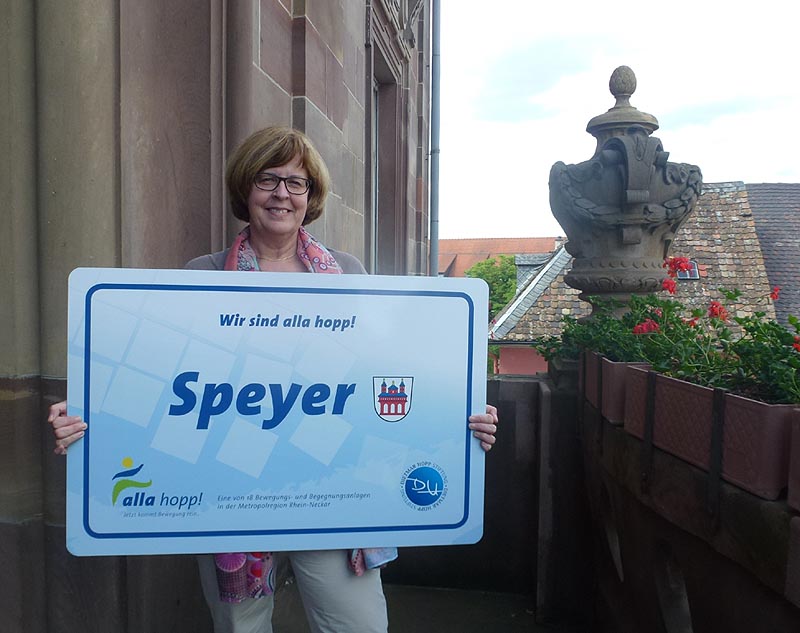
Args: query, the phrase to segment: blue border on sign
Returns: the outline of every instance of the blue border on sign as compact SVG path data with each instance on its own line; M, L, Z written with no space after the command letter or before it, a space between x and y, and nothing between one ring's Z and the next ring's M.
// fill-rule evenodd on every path
M472 374L474 306L472 299L468 294L460 292L409 290L352 289L245 286L166 284L128 284L102 283L88 288L85 299L84 409L85 420L91 430L90 417L91 300L94 294L101 290L134 290L232 292L306 294L372 295L383 296L420 296L461 298L466 301L468 308L468 332L466 420L470 415L472 395ZM466 426L464 510L463 516L458 522L450 524L429 524L402 526L381 526L346 528L312 528L273 530L261 529L257 530L158 532L129 532L99 533L92 529L89 523L89 469L90 431L85 434L83 446L84 451L83 478L84 491L83 498L83 523L85 532L90 536L99 539L128 538L172 538L234 536L251 536L389 532L425 530L449 530L461 528L469 519L471 432Z

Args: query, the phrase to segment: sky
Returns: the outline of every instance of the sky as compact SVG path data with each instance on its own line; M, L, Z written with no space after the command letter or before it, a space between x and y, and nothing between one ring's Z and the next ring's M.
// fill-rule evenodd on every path
M654 132L673 162L699 165L705 182L800 182L800 9L795 1L762 0L756 4L702 0L661 3L621 0L603 3L580 0L541 2L534 0L441 0L441 102L439 238L564 236L564 231L550 213L548 182L550 167L556 162L579 163L591 158L597 141L585 130L588 121L615 105L607 85L614 68L627 64L636 74L637 88L630 100L633 106L656 117L661 127Z

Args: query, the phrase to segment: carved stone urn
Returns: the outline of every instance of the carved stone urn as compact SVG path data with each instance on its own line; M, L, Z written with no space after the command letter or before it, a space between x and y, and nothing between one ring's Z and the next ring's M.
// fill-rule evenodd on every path
M656 118L630 105L630 97L636 89L636 77L630 68L622 65L613 72L608 86L617 103L605 113L595 117L588 123L587 129L598 141L593 158L575 165L553 164L549 180L551 210L568 237L566 249L574 258L574 263L565 280L568 285L581 291L581 298L588 301L590 297L615 298L626 304L631 294L646 294L659 290L666 275L662 265L677 230L692 211L701 192L702 176L698 166L670 162L660 140L650 135L659 127Z

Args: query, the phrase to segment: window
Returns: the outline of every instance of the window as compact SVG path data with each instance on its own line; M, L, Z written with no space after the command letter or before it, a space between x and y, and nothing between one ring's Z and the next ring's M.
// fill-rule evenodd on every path
M697 263L693 260L689 260L689 270L683 271L677 271L677 279L682 280L698 280L700 277Z
M373 2L367 4L368 44L365 67L367 85L365 109L366 121L365 136L366 155L365 210L365 256L368 272L375 274L407 274L408 224L408 140L406 136L410 129L406 118L409 111L407 89L403 88L408 66L407 54L398 38L390 36L392 21L387 9L399 11L399 2L390 5Z

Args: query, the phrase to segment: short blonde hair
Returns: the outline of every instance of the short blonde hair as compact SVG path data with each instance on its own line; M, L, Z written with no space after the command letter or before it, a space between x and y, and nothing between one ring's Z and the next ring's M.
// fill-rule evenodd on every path
M226 170L226 183L234 216L245 222L250 222L248 200L257 174L266 169L283 165L298 157L312 182L308 194L308 203L303 225L309 224L321 216L330 187L330 176L324 161L307 136L299 131L288 127L272 126L258 131L249 136L233 153L229 158Z

